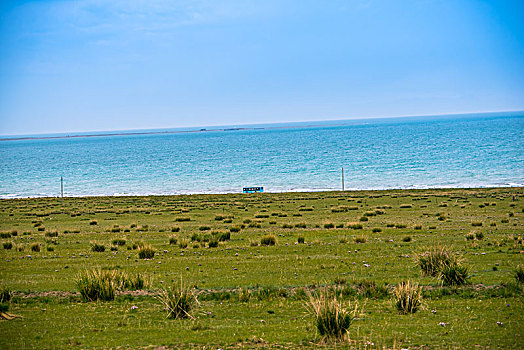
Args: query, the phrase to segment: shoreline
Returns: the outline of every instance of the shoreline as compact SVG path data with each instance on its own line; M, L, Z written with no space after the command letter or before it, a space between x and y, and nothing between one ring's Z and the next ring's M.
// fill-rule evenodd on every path
M85 138L96 137L134 136L157 135L182 134L191 133L220 132L242 131L263 130L273 130L284 129L301 128L324 127L336 127L350 125L349 123L340 123L338 124L330 124L308 125L284 126L252 127L213 128L213 129L202 128L197 130L149 131L125 132L89 134L85 135L74 135L52 136L30 136L24 137L0 138L0 141L6 142L7 141L40 140L57 139Z
M207 196L220 196L241 195L250 196L254 195L258 196L263 195L295 194L344 193L377 193L400 192L424 192L461 191L471 191L494 190L506 189L517 190L524 190L524 185L516 186L497 186L475 187L446 187L424 188L400 188L378 189L353 189L339 190L321 189L317 190L311 189L306 190L284 191L266 191L262 193L248 194L240 192L222 192L206 193L150 194L125 194L119 193L111 195L104 194L98 195L71 195L62 197L65 199L115 198L127 198L131 197L138 198L161 197ZM10 197L0 196L0 201L21 200L44 199L60 199L60 196L36 196Z

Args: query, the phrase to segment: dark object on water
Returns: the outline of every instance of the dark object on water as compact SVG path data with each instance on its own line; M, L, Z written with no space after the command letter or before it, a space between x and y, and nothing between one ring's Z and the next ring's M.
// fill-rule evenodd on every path
M244 187L243 189L243 193L262 193L263 191L263 187Z

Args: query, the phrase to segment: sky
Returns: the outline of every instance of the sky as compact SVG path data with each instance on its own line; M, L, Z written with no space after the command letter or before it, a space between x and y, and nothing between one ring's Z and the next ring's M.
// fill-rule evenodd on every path
M0 4L0 135L164 128L385 117L524 110L524 1L498 0L348 0L344 1L274 0L248 1L183 0L177 1L155 0L16 1L2 0Z

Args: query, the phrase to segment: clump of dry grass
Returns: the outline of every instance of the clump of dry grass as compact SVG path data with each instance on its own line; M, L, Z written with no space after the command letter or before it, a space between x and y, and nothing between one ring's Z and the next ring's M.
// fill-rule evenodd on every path
M187 318L194 319L193 312L195 307L199 304L198 299L198 293L192 288L185 286L181 278L180 286L175 286L167 290L163 289L158 297L158 299L164 306L168 314L168 318L175 319L185 319Z
M155 249L153 249L151 245L146 245L148 246L142 246L138 248L138 257L141 259L151 259L154 257L155 253Z
M414 313L419 309L422 303L422 288L416 283L411 283L409 281L405 282L401 282L398 286L394 288L395 300L395 305L399 313L403 314Z
M263 245L269 246L269 245L273 246L276 245L277 241L277 239L275 235L273 234L270 234L263 236L260 243Z

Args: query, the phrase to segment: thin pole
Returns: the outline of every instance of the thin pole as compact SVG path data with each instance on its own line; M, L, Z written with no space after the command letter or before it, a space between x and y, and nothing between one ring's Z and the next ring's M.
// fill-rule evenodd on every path
M63 179L62 175L60 179L61 183L61 203L63 206Z
M346 190L345 189L344 178L344 169L342 166L342 191Z

